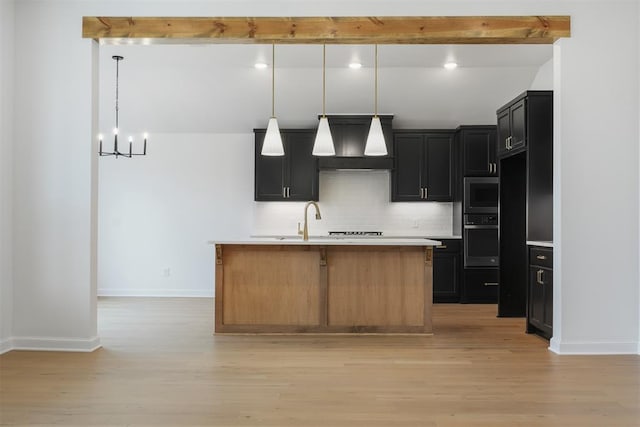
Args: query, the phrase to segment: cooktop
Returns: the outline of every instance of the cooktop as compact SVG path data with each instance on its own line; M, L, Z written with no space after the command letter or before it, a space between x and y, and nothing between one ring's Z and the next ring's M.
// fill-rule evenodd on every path
M329 236L358 236L375 237L379 237L383 235L384 234L380 231L329 231Z

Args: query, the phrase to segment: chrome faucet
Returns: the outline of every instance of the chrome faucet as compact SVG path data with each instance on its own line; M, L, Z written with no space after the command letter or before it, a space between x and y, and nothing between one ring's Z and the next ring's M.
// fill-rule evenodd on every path
M321 216L318 204L314 201L310 201L305 204L304 211L304 226L302 230L300 228L300 224L298 221L298 235L302 235L304 241L308 241L308 223L307 219L308 213L308 209L310 205L313 205L316 211L316 215L315 216L316 220L320 220Z

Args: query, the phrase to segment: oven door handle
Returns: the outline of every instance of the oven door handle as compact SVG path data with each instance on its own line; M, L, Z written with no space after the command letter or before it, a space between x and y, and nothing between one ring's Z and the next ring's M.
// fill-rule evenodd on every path
M498 229L498 225L464 225L464 229Z

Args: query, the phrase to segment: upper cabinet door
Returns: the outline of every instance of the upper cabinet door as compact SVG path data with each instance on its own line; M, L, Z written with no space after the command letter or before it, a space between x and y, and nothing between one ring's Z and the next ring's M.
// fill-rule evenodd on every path
M318 200L318 160L311 154L315 136L315 130L281 130L285 152L285 156L262 156L261 152L265 131L261 129L255 131L255 174L254 201L297 201Z
M422 168L423 146L423 135L419 133L404 133L402 134L396 134L394 138L394 149L395 157L394 168L392 174L392 201L396 202L409 201L422 201L423 192L422 187Z
M515 154L525 150L528 144L527 138L529 125L527 122L528 111L527 102L530 91L521 95L497 111L498 131L498 142L497 153L498 157L510 156L511 154ZM544 92L542 91L532 91L535 92Z
M505 108L505 109L498 112L497 117L497 152L498 156L500 156L508 151L509 151L509 139L511 135L511 128L510 119L509 108Z
M476 128L464 128L461 132L463 156L463 176L493 176L497 174L496 151L496 130L495 126L485 126Z
M392 201L396 202L411 201L452 201L454 189L454 173L455 169L453 143L455 132L451 131L415 131L417 132L397 133L394 138L394 145L395 161L392 176Z
M287 151L287 164L285 170L285 183L287 200L296 201L304 201L313 200L318 201L318 159L311 154L315 138L315 131L301 131L299 132L290 132L286 134L285 150Z
M515 150L526 145L526 98L524 98L514 104L510 107L510 126L511 134L510 149Z
M265 131L255 131L255 175L254 198L257 201L269 201L284 200L285 196L285 157L281 156L262 156L261 152L265 134ZM286 157L287 151L285 146L285 155Z
M424 199L428 201L453 201L453 179L454 163L453 146L454 132L447 133L425 133L424 140L422 175L422 180L424 191Z

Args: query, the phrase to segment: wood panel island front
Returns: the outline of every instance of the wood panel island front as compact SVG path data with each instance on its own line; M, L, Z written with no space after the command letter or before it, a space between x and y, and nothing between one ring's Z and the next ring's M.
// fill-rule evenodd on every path
M427 239L316 239L309 240L256 238L240 242L214 242L216 254L215 285L215 333L414 333L431 334L433 247L441 242Z

